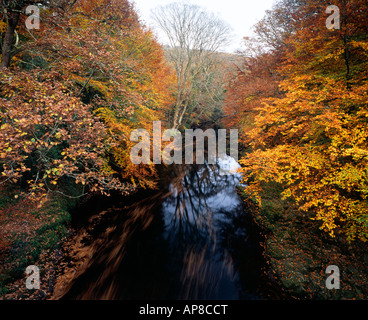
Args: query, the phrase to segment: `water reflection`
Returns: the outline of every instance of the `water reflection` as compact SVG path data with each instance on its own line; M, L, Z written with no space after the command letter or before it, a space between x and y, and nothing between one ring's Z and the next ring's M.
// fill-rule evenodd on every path
M244 215L241 201L238 196L235 189L241 180L241 175L234 170L233 174L224 175L224 161L220 165L210 165L179 167L169 189L171 193L162 204L162 214L164 222L164 237L170 245L170 252L182 257L180 279L181 289L179 293L179 298L188 299L239 299L242 295L242 291L237 268L227 243L227 234L234 226L234 220L239 215ZM245 226L237 226L235 235L242 242L246 242L247 237ZM231 162L229 158L226 163Z
M141 200L117 215L111 215L111 219L104 227L113 229L102 240L96 241L90 261L81 273L73 282L64 295L64 299L257 299L259 295L260 253L258 243L250 240L247 230L247 217L235 189L242 177L235 170L232 174L224 175L230 167L235 168L239 165L232 159L222 159L219 165L173 165L167 178L168 191L163 191L152 197Z
M239 198L235 192L235 187L240 183L241 177L238 173L227 175L219 175L220 169L217 165L211 165L195 166L181 167L182 171L175 177L170 185L170 195L165 200L163 204L163 213L165 221L165 225L169 228L179 229L189 225L194 230L200 231L206 229L212 229L212 222L217 221L228 220L228 213L237 208L240 204Z

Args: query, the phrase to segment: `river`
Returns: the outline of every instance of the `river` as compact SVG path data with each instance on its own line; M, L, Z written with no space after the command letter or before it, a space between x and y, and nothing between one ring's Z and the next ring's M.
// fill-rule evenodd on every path
M267 280L265 265L260 244L260 237L253 229L251 218L237 192L237 187L241 182L241 175L235 171L239 165L229 156L219 160L217 165L177 165L170 168L159 191L127 204L115 204L110 208L104 208L103 212L94 222L94 230L97 240L93 240L91 246L93 253L87 264L71 284L63 295L62 299L117 299L121 300L170 299L209 299L213 300L272 299L275 291Z

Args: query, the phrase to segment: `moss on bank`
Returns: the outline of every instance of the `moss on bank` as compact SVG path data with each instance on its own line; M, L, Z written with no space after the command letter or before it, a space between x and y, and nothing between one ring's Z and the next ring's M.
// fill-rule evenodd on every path
M52 274L53 266L58 258L57 249L62 239L68 236L69 232L69 223L71 218L70 211L78 201L55 196L51 198L41 206L24 198L18 197L19 191L16 187L8 187L0 189L0 232L1 236L0 243L0 299L44 299L52 292ZM40 268L41 286L40 290L28 290L25 286L25 269L30 265L36 265Z
M264 191L262 195L262 206L258 207L253 199L248 199L243 187L239 189L241 196L251 208L254 220L265 233L264 254L273 276L286 291L295 299L368 299L368 253L367 244L360 242L348 243L343 237L339 236L332 238L319 229L319 223L310 219L311 215L297 210L291 200L282 200L281 189L277 184L269 183L264 185ZM329 275L325 273L328 265L336 265L340 271L340 289L326 289L326 280Z

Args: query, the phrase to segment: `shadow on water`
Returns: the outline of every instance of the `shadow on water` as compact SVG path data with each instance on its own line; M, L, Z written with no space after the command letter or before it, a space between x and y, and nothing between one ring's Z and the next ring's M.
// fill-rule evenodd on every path
M224 175L220 165L174 165L166 181L167 189L128 205L108 209L99 223L99 228L105 232L104 237L99 237L93 244L93 253L89 262L74 280L62 298L67 299L255 299L270 298L263 276L263 261L258 238L249 231L249 217L236 191L236 186L240 183L241 177L239 173Z

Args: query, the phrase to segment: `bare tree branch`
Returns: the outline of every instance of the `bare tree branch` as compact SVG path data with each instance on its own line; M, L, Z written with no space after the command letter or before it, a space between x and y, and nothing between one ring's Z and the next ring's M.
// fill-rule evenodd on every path
M176 71L177 79L177 97L175 105L172 126L177 129L182 123L195 90L195 86L199 86L199 81L206 81L206 71L210 65L214 63L213 55L229 42L230 27L226 23L216 16L203 10L202 8L196 5L177 3L173 3L168 5L159 7L152 11L153 17L157 25L166 35L171 49L167 51L168 58Z

